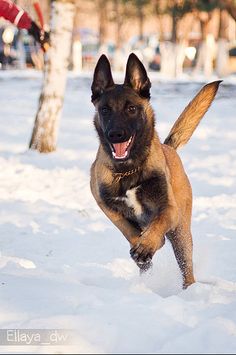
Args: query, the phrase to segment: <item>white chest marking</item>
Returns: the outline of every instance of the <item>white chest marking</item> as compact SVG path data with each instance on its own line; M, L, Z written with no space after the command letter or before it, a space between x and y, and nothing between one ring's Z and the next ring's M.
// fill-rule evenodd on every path
M142 213L142 206L137 199L136 192L137 188L134 188L126 191L126 196L125 201L128 206L129 207L134 209L134 212L136 216L140 216Z

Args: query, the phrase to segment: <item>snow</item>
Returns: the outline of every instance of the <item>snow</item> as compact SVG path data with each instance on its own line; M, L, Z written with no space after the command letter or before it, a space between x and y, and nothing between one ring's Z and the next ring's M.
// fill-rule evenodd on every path
M41 85L41 76L34 72L0 73L1 96L0 101L1 122L0 143L0 315L0 327L6 329L74 329L74 335L70 344L53 346L0 346L0 353L236 353L236 240L235 236L236 196L235 100L236 88L233 78L222 84L215 101L191 140L180 152L186 170L192 183L194 198L192 231L194 243L194 267L197 283L183 291L181 287L181 277L169 242L155 255L153 270L140 277L137 267L129 257L129 245L122 235L107 219L96 205L91 195L89 185L89 170L96 153L98 143L92 121L94 110L90 102L91 76L71 77L68 82L57 152L49 155L43 155L27 150ZM152 88L152 102L156 112L158 133L163 141L176 118L203 83L190 81L161 81L154 77Z

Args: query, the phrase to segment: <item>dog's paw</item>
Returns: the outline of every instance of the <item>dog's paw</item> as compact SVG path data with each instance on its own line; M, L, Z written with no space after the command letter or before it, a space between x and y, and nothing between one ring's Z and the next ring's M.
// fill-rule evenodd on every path
M132 247L130 251L130 254L132 258L140 269L142 271L146 271L152 267L152 258L155 252L155 250L142 244L143 243L139 243Z

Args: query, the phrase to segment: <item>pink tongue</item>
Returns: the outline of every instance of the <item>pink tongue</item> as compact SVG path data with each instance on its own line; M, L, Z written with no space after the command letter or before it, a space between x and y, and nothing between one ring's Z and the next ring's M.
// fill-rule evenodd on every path
M127 145L128 142L121 142L123 143L119 143L113 144L113 145L115 152L116 157L122 157L124 156L126 151Z

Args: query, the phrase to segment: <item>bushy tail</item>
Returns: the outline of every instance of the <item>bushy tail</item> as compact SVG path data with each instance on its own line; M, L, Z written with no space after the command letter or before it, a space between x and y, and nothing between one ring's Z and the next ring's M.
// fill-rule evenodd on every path
M218 80L210 83L204 86L187 106L176 121L169 134L165 140L164 143L176 149L186 144L189 140L198 125L214 99L218 89L219 85L222 81Z

